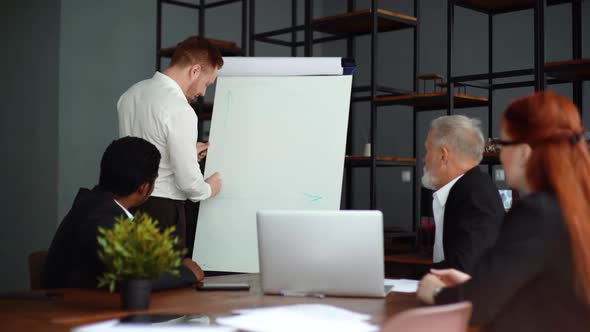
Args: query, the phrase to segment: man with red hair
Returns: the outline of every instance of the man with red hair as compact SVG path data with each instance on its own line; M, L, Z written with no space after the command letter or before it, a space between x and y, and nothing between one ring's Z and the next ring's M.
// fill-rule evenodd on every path
M219 69L223 66L223 59L218 49L208 40L198 37L190 37L178 44L169 67L161 73L157 71L152 78L137 83L128 89L120 98L117 104L120 135L141 137L154 144L162 155L154 191L148 201L138 208L158 220L163 228L175 225L182 247L187 247L186 220L184 202L188 199L195 202L216 196L221 188L221 180L217 172L205 180L199 168L198 155L206 153L207 145L197 143L197 127L198 119L190 103L193 99L205 95L207 87L214 83Z

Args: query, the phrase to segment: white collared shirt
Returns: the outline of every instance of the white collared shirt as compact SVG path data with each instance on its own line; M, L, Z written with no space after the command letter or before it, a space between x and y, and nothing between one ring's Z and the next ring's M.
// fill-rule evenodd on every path
M129 219L133 220L134 218L132 214L123 206L115 199L114 198L115 203L120 207L121 207Z
M445 260L444 250L443 243L443 236L444 218L445 208L448 196L450 191L453 186L464 174L461 174L433 193L433 210L435 225L435 237L433 255L433 262L437 263Z
M161 160L159 165L158 176L152 196L181 200L200 201L211 197L211 187L205 182L199 167L196 145L198 134L197 127L198 119L193 109L188 102L181 88L173 79L157 71L152 78L137 83L127 90L120 98L117 104L119 123L119 133L121 137L132 136L143 138L156 146L161 154Z

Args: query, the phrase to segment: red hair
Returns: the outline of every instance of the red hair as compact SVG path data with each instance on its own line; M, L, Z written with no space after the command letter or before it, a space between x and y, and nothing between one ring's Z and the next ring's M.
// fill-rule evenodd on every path
M571 241L571 245L575 261L577 280L582 297L590 304L590 156L587 144L582 137L584 131L580 115L576 107L570 100L553 92L537 92L515 101L508 107L503 116L503 124L506 132L513 140L526 142L531 146L532 152L526 168L526 175L531 191L548 191L554 193L559 201Z
M219 50L210 40L196 36L193 36L186 39L177 45L169 66L180 66L180 67L193 65L195 64L199 64L205 68L209 66L219 69L223 66L224 62L221 54Z

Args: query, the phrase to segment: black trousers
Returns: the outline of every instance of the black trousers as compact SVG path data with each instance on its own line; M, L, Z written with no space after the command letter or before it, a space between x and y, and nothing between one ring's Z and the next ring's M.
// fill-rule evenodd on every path
M197 219L199 211L200 202L193 202L188 199L185 203L186 225L186 244L189 251L188 254L192 259L196 234L197 223Z
M162 231L171 226L175 226L175 232L172 233L179 238L179 247L189 249L187 246L187 221L184 201L152 196L142 205L134 209L133 214L137 211L146 213L156 220L158 220L158 224L161 231ZM189 258L192 254L192 250L185 255ZM194 234L192 236L194 240Z

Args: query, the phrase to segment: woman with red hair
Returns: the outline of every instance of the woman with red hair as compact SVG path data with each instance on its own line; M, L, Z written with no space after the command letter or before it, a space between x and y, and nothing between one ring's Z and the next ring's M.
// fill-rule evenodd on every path
M501 138L495 143L502 146L500 157L505 171L508 184L525 196L514 205L505 218L496 243L477 263L471 276L456 270L433 270L421 280L417 297L429 304L442 304L465 300L471 301L474 306L472 324L484 324L489 331L590 331L590 155L584 138L580 115L574 104L567 99L553 92L538 92L515 101L506 109L501 122Z

